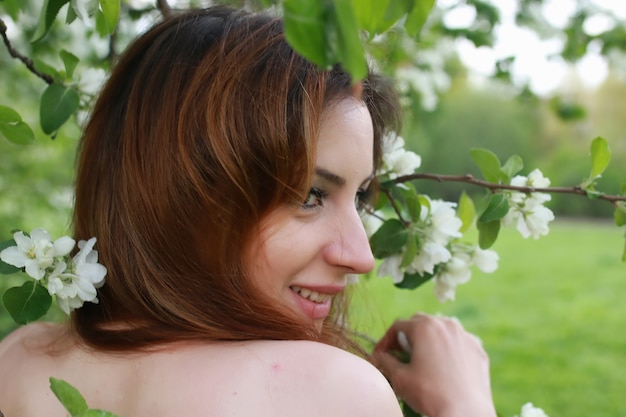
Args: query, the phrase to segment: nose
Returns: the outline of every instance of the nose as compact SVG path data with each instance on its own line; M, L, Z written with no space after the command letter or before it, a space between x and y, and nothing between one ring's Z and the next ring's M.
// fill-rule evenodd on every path
M373 269L375 265L375 260L373 256L367 235L361 219L357 211L352 207L343 215L337 217L334 223L334 230L331 231L331 239L330 244L326 247L325 256L327 263L347 269L347 273L362 274L367 273Z

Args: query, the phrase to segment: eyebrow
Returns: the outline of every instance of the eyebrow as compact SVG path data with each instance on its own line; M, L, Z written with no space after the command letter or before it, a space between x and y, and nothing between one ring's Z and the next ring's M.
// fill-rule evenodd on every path
M324 168L316 167L315 174L327 181L337 186L341 186L345 185L346 181L344 177L338 175ZM365 179L363 183L370 181L375 177L375 173L373 173Z
M317 167L316 166L315 172L316 174L325 180L338 186L342 186L346 183L346 179L323 168Z

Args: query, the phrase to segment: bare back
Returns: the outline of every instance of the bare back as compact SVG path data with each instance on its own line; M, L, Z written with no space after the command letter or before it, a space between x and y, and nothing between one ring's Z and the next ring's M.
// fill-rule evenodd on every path
M68 415L49 389L49 377L64 379L79 389L91 408L105 409L124 417L153 417L177 415L194 416L343 416L347 415L396 417L402 415L395 397L383 376L367 362L345 351L315 342L299 341L264 341L185 345L180 345L156 352L112 355L86 350L69 343L53 344L65 335L62 325L36 323L19 329L0 342L0 409L6 417L28 417L32 416L63 417Z

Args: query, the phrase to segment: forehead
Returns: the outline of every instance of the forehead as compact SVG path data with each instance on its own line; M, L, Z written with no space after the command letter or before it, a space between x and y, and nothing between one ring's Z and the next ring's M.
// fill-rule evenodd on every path
M368 176L373 171L373 140L374 136L372 120L366 105L357 99L351 97L342 99L328 106L324 111L321 118L320 130L317 147L317 166L335 171L340 168L348 168L352 171L365 171Z

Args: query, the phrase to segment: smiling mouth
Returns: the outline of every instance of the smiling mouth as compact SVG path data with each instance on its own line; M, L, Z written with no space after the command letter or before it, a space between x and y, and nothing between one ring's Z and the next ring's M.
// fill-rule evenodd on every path
M299 296L315 303L322 304L326 303L332 299L332 295L328 294L324 294L305 288L300 287L295 285L290 287L290 289L299 295Z

